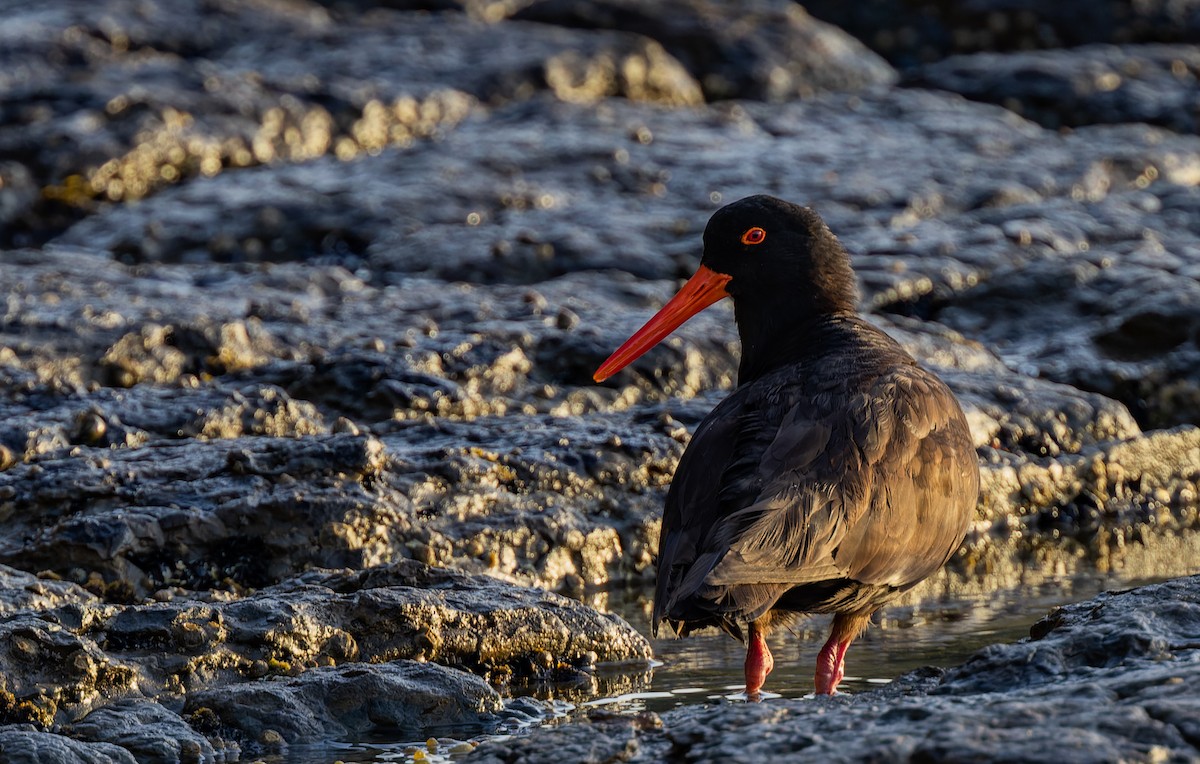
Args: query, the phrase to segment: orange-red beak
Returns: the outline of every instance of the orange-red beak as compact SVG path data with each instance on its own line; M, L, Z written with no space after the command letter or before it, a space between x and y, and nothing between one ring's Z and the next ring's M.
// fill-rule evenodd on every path
M725 288L732 277L712 270L702 264L697 271L672 299L638 331L633 335L600 366L593 377L596 382L601 382L619 371L646 352L694 315L728 295Z

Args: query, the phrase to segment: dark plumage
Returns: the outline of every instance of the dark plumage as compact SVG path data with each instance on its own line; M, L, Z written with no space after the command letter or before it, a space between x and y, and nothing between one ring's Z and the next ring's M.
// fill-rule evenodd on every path
M763 637L767 629L797 612L835 613L832 633L817 662L816 691L831 694L842 677L844 653L876 609L938 570L961 543L978 497L978 467L966 421L952 393L935 375L921 368L895 341L857 316L855 282L846 251L814 211L767 196L751 196L717 211L705 230L702 266L681 292L602 366L596 379L609 377L692 315L725 295L732 296L742 347L738 388L700 424L679 464L666 500L660 542L653 622L668 621L679 634L713 625L749 642L746 666L747 692L755 695L773 664Z

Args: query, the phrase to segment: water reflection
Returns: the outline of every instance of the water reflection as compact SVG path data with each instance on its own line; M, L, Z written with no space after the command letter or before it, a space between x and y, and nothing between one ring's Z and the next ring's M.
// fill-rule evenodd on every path
M1093 575L1050 582L1020 589L924 601L917 605L887 608L851 648L846 661L847 675L838 689L851 694L884 684L905 673L924 666L956 666L982 647L1001 642L1011 642L1028 636L1030 627L1054 607L1086 599L1108 589L1123 588L1150 582L1113 576ZM638 691L592 700L611 709L662 712L681 705L742 698L744 647L724 634L713 632L676 639L666 636L651 640L660 665L654 668L648 687ZM812 616L768 639L776 663L765 687L773 697L803 697L813 692L813 673L818 652L827 635L829 616ZM607 592L607 604L644 634L650 634L647 597L638 591Z

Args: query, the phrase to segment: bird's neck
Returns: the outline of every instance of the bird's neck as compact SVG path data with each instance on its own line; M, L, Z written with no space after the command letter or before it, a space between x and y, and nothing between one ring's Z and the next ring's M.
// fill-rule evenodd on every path
M734 306L741 340L741 355L737 384L742 385L784 366L803 362L816 356L827 346L831 335L845 332L849 326L859 320L853 310L824 311L809 313L780 311L751 316L741 314Z

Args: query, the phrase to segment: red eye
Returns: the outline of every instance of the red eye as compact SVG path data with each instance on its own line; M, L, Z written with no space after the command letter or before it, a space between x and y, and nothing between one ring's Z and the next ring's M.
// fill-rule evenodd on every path
M755 245L760 244L766 239L766 233L764 229L760 227L752 227L744 232L741 238L741 242L746 245Z

